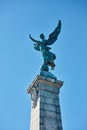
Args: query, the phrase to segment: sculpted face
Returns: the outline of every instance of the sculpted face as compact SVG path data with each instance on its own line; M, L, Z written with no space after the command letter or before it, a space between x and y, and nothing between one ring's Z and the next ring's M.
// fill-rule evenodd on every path
M41 33L40 36L40 37L43 41L45 37L43 33Z

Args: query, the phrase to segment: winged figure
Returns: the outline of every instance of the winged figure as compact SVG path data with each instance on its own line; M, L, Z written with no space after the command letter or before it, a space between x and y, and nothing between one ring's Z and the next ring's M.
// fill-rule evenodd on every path
M42 66L41 65L41 70L45 71L49 71L49 66L50 66L52 70L53 68L54 70L55 66L54 60L56 59L56 55L50 51L51 49L51 47L48 47L51 45L56 41L61 30L61 20L59 20L58 23L57 27L55 28L53 32L49 35L48 39L45 39L45 37L43 33L40 34L41 41L35 40L30 34L29 36L31 40L35 43L34 46L34 47L37 51L41 51L43 58L44 62Z

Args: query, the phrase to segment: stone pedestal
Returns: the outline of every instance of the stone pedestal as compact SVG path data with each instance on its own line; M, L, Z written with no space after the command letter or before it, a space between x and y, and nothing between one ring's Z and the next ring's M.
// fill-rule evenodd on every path
M37 76L34 80L30 86L27 90L28 93L31 94L32 104L31 113L30 130L63 130L62 127L62 123L60 107L59 98L59 92L60 88L63 84L63 82L61 81L49 78L46 78L42 76Z

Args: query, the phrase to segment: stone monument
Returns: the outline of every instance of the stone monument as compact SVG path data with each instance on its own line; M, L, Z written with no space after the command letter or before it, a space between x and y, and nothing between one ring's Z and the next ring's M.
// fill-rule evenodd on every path
M59 19L58 24L54 31L50 34L48 39L46 40L44 35L42 32L40 35L41 41L39 41L35 40L30 34L29 36L32 41L35 42L34 47L36 50L41 52L42 54L43 59L43 63L40 70L40 74L35 77L35 78L27 90L27 93L31 95L32 106L31 111L30 129L31 130L63 130L62 125L61 112L60 107L59 96L60 88L62 87L63 83L63 81L58 80L57 77L50 72L49 71L50 66L52 70L56 67L55 66L54 60L56 59L56 55L50 51L51 47L48 47L51 45L56 41L61 30L61 22Z

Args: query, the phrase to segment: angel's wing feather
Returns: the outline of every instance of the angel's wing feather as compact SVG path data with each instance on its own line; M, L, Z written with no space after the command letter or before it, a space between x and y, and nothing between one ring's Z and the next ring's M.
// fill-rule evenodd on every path
M54 31L50 34L47 42L47 45L51 45L56 41L59 34L61 30L61 21L59 20L58 24Z

